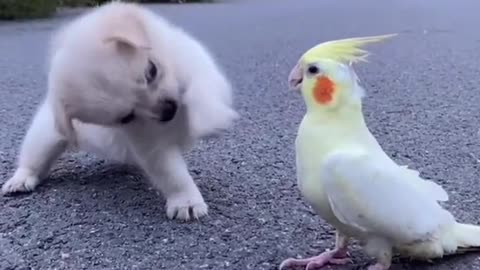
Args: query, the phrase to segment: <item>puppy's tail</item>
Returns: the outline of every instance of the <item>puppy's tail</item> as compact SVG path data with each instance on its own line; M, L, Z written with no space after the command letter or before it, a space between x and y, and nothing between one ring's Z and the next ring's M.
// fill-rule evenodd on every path
M218 77L216 81L209 77L208 80L203 79L192 82L185 94L185 103L187 107L189 123L189 127L191 134L194 138L202 138L215 135L222 131L230 128L239 116L233 107L232 86L224 79Z

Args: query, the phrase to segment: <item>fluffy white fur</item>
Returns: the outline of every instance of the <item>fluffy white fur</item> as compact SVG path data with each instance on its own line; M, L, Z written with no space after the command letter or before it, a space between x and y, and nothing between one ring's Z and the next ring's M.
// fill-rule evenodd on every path
M18 159L18 167L13 176L1 187L4 194L34 190L48 174L55 160L69 147L94 153L104 158L139 166L145 173L150 181L166 198L166 210L168 218L188 219L201 217L207 214L208 207L192 178L182 155L199 139L230 127L237 115L232 106L232 90L229 82L204 46L188 34L159 16L137 4L113 2L97 8L74 20L55 33L50 52L48 90L44 100L37 111L22 143ZM162 122L155 119L162 110L162 101L166 99L175 100L180 106L173 120ZM155 83L147 85L145 81L145 71L148 66L148 59L157 64L159 76ZM117 124L118 120L133 109L136 113L136 118L127 124Z

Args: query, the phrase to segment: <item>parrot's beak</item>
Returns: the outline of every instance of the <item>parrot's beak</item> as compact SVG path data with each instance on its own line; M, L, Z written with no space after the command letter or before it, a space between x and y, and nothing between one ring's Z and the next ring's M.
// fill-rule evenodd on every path
M288 79L289 87L292 89L296 90L300 90L301 88L302 83L303 79L303 71L298 62L290 72Z

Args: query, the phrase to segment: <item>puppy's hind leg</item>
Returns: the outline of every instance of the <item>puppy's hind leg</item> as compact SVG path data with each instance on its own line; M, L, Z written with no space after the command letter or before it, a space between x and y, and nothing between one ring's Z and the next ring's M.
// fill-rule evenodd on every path
M138 164L146 173L150 181L155 188L159 189L166 199L166 210L168 218L173 219L173 218L185 220L195 219L207 215L208 207L204 201L203 197L190 174L188 170L187 165L178 146L172 145L164 147L160 147L152 151L152 149L145 149L142 151L138 148L134 150Z
M27 192L32 191L37 187L48 172L52 164L66 148L67 142L61 134L55 129L54 115L52 110L48 103L44 102L40 107L35 115L22 143L18 159L18 166L14 174L2 187L2 193L7 194L17 192Z

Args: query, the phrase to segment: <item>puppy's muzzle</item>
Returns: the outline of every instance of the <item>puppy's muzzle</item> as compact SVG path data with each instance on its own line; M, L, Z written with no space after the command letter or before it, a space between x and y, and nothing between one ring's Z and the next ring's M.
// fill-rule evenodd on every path
M159 121L163 122L167 122L173 120L178 110L178 105L176 101L172 99L162 99L158 104L155 109L155 113L159 116Z

